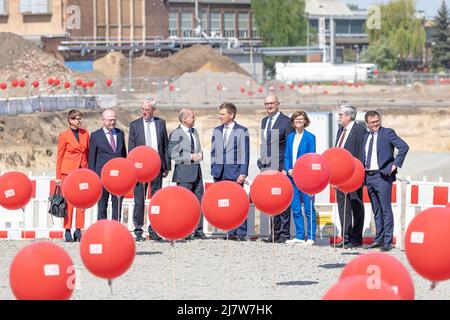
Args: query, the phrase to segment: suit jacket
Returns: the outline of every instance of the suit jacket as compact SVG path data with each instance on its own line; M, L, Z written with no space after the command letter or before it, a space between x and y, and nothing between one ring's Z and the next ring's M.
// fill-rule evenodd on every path
M360 160L364 164L362 156L362 151L363 153L365 145L364 142L364 136L367 132L366 128L362 125L355 121L355 122L350 132L347 132L348 136L343 148L349 151L352 155ZM339 139L344 128L341 126L337 133L335 146L337 146L339 142Z
M280 171L284 170L285 161L284 161L286 141L288 136L294 131L289 117L280 112L280 113L276 121L272 124L272 128L271 141L267 141L264 135L265 130L269 117L270 116L266 116L262 121L261 126L261 153L260 158L257 162L259 169L270 168ZM278 159L273 159L279 163L272 164L268 152L271 148L273 144L277 148L278 155ZM274 133L278 132L278 134Z
M302 138L298 147L295 160L293 157L293 148L294 140L296 132L291 133L288 137L287 140L284 157L285 164L284 167L286 171L293 169L296 160L305 154L310 153L316 153L316 140L314 135L306 130L305 129Z
M158 147L158 152L160 156L161 160L161 169L164 171L170 171L170 160L168 154L168 136L165 121L157 117L154 117L157 137ZM145 135L143 121L143 117L133 121L130 125L129 136L128 151L131 152L134 148L138 146L145 145Z
M379 171L384 175L392 177L392 181L396 181L396 177L397 169L391 175L392 166L394 163L397 167L401 168L402 166L409 148L408 144L398 136L393 129L381 127L378 132L377 145L377 155ZM361 155L363 163L365 165L366 157L365 150L365 146L370 135L370 132L367 132L364 137L363 144L364 147ZM394 157L394 148L398 148L398 153L396 157Z
M248 129L240 125L235 122L234 126L227 141L227 144L224 149L224 142L223 135L224 125L219 126L214 129L211 145L211 175L215 178L221 177L225 180L236 180L241 175L247 176L248 175L250 143Z
M189 136L185 132L181 126L172 131L169 137L168 153L171 160L175 161L175 165L173 175L173 182L194 182L198 177L202 175L201 170L200 161L194 162L191 161L191 141ZM202 153L201 145L198 132L195 128L193 134L197 142L195 146L194 153Z
M88 163L89 169L94 170L99 176L101 173L101 171L104 165L110 160L117 157L121 157L125 158L127 155L126 149L124 132L117 128L115 128L117 141L116 144L116 151L114 152L106 136L102 127L98 130L94 131L91 135L89 145L90 145L89 152L89 156Z
M60 134L58 138L56 173L56 178L61 179L63 175L67 175L80 168L88 168L88 161L87 157L89 150L89 134L86 130L81 128L78 130L79 134L79 143L77 140L70 127Z

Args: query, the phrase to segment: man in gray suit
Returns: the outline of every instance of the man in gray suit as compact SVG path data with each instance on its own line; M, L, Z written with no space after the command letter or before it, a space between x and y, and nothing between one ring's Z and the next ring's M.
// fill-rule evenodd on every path
M177 183L178 186L182 186L192 191L201 203L204 191L200 162L203 158L200 139L197 131L194 127L195 123L195 115L193 111L189 109L182 109L179 113L180 126L170 133L169 140L168 153L170 158L175 164L172 181ZM198 225L191 238L194 239L207 239L203 232L203 217L201 217Z

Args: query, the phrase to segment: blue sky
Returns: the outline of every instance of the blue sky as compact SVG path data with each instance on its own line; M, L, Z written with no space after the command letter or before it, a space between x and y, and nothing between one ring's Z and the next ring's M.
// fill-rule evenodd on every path
M436 14L442 2L442 0L416 0L416 9L425 11L426 15L430 17L434 17ZM389 1L387 0L343 0L344 3L350 3L357 4L359 8L363 8L364 9L368 7L368 6L372 4L386 3ZM445 0L447 6L450 10L450 0Z

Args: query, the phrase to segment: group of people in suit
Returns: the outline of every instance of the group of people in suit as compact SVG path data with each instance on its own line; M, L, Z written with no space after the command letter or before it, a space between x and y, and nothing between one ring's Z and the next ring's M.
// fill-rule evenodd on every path
M293 179L293 169L296 160L306 153L316 153L316 140L314 135L306 129L311 122L305 111L296 111L289 117L280 111L280 103L276 95L269 93L264 102L266 114L261 123L261 137L260 156L257 162L260 171L273 170L280 171L288 176L294 188L294 194L291 206L274 218L271 235L263 241L292 244L301 243L314 246L316 234L316 212L314 206L314 199L297 188ZM199 133L195 128L195 115L192 109L184 109L179 112L179 126L168 135L165 121L155 116L156 102L150 98L146 98L141 105L142 116L131 123L129 129L128 152L141 145L146 145L156 150L161 158L161 171L155 179L148 183L137 183L134 189L135 204L133 214L135 241L146 241L143 235L145 200L149 186L151 195L161 189L163 178L167 177L173 160L174 164L172 181L192 191L201 202L204 192L201 165L203 154ZM336 138L336 146L346 149L362 162L366 169L366 182L375 216L377 232L372 248L378 247L389 250L392 243L393 217L391 206L391 186L394 181L397 168L401 167L408 150L407 144L390 129L381 127L380 116L376 111L368 111L365 117L370 133L356 121L356 107L345 105L340 108L338 121L341 125ZM68 114L69 128L58 136L57 178L60 182L71 172L79 168L88 168L100 175L102 168L110 159L127 156L124 132L116 127L116 116L114 110L105 110L102 115L102 127L90 135L81 126L83 119L81 112L71 109ZM211 140L211 175L215 182L226 180L235 182L242 186L247 183L250 154L250 139L248 129L236 122L237 108L233 103L225 102L219 106L218 118L221 124L214 129ZM362 187L356 191L346 195L337 190L338 203L344 247L361 247L364 218ZM69 203L68 212L64 222L66 241L80 241L84 224L84 210L76 209L76 231L71 235L73 208ZM247 221L237 228L227 232L230 240L247 241ZM98 219L106 219L109 194L104 188L98 204ZM112 196L112 218L120 221L120 208L118 197ZM190 239L205 239L202 217ZM163 240L149 225L148 229L149 239L157 241ZM296 231L295 237L290 239L291 209ZM302 213L302 202L307 224L305 233L304 217ZM394 158L394 147L400 151ZM348 205L344 211L344 201Z

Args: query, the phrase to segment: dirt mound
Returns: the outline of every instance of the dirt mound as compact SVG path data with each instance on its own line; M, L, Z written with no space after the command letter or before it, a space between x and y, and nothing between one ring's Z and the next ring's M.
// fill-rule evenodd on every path
M99 72L105 76L113 79L117 79L121 77L126 76L128 72L128 60L122 53L118 52L112 52L102 58L95 60L93 65L94 71Z
M61 62L34 45L32 42L28 41L17 35L12 33L0 33L0 63L1 77L2 81L8 81L15 79L46 81L50 77L55 77L62 80L72 78L72 72L66 68Z

